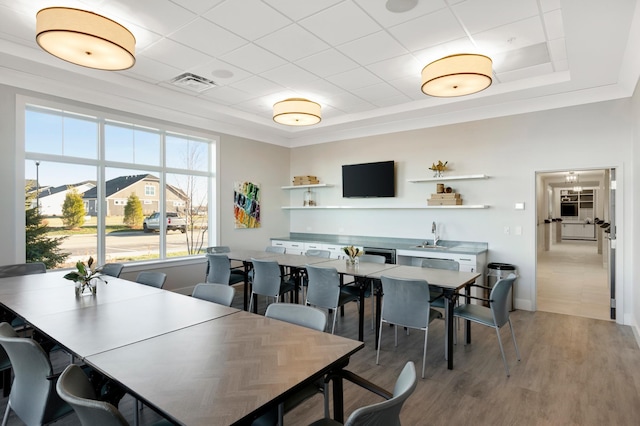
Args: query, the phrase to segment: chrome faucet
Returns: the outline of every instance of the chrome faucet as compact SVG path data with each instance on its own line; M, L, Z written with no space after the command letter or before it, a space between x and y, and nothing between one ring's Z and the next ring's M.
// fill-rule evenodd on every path
M431 231L433 235L433 245L435 246L438 244L439 238L437 234L437 228L435 220L433 223L432 221L432 227Z

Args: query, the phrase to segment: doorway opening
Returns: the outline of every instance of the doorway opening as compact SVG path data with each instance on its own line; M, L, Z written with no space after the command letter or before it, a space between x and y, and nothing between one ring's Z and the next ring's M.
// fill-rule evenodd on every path
M612 253L609 247L609 231L613 208L610 185L612 169L568 170L536 174L537 220L538 224L536 274L536 304L537 310L605 320L615 319L615 310L611 308L613 279L609 271Z

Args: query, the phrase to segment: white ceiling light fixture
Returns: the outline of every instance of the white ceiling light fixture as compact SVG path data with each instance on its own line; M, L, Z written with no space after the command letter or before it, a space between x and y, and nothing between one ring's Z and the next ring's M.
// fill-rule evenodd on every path
M488 56L477 54L468 54L467 53L447 56L430 63L423 68L422 73L422 92L430 96L439 97L453 97L467 95L479 92L489 87L492 83L492 60Z
M577 183L578 181L578 175L576 174L572 171L570 171L568 175L565 178L566 182L569 183Z
M302 98L291 98L278 102L273 105L273 120L280 124L292 126L304 126L318 124L321 120L321 107L318 103Z
M40 10L36 16L36 41L43 50L59 58L71 63L91 68L114 71L131 68L135 63L135 38L132 33L123 26L110 19L92 12L73 8L61 7L51 7Z

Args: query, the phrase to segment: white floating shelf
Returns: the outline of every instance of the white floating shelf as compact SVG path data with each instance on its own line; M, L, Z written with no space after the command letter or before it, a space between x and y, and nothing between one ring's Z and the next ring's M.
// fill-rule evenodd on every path
M286 190L298 189L303 188L309 188L326 187L330 187L334 185L324 183L320 183L321 184L296 185L290 186L282 186L281 189Z
M449 176L437 178L436 177L430 178L411 179L407 179L407 181L412 183L427 182L434 182L447 181L460 180L483 179L487 179L489 176L482 174L475 175L455 176Z
M439 206L408 205L400 205L398 206L312 206L308 207L298 206L283 206L282 209L287 210L302 210L325 209L486 209L490 207L487 205L461 205Z

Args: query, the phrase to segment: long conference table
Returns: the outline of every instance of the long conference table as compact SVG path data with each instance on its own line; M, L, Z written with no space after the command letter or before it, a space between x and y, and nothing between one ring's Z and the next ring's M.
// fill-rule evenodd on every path
M249 286L248 273L251 267L251 258L274 260L282 266L300 269L307 264L323 267L335 267L343 283L345 275L351 276L360 281L360 300L363 301L366 287L371 284L372 280L379 280L384 275L401 278L416 279L424 279L430 284L442 288L445 299L446 340L445 351L448 369L453 369L453 309L457 298L461 292L476 281L482 274L475 272L463 272L394 264L381 264L369 262L360 262L355 265L348 264L344 259L331 259L301 255L283 254L254 250L233 250L229 253L225 253L231 260L243 262L245 272L244 295L244 310L248 309ZM377 348L381 310L381 291L379 287L375 293L376 300L375 321L375 343ZM364 303L360 303L359 310L359 340L364 342ZM470 327L466 327L467 331L465 341L470 342Z
M177 424L190 425L214 425L247 424L310 382L329 375L333 376L348 364L350 356L364 347L360 342L316 331L175 293L108 276L108 284L99 282L97 295L75 296L73 283L63 278L66 270L0 279L0 303L73 355L121 385L127 391ZM334 417L340 422L343 418L342 383L337 378L333 384Z

